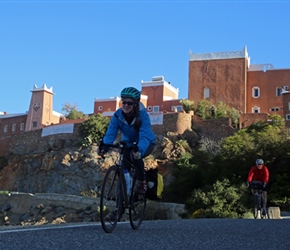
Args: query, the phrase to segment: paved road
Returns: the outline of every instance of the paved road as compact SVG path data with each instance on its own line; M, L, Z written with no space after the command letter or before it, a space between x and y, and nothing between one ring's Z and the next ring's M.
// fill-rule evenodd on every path
M180 250L205 249L229 249L234 250L238 249L255 250L259 249L268 250L273 250L277 249L282 250L290 249L290 241L289 237L290 227L290 220L285 219L277 220L232 219L198 219L194 220L154 221L145 221L140 229L136 231L132 230L128 223L124 223L118 224L116 230L111 234L104 233L100 224L86 224L59 226L47 226L28 228L0 229L0 245L2 250L9 250L60 249L81 250L100 249L108 249L112 250L116 249L131 250L176 249Z

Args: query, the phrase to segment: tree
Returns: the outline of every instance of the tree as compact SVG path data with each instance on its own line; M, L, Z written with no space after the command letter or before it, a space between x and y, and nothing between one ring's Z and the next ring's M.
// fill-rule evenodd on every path
M110 122L109 118L107 117L102 116L101 114L97 114L97 115L90 116L88 120L86 120L81 124L80 129L80 133L82 134L83 138L83 145L88 146L86 145L90 145L93 143L98 143L100 138L104 136Z
M206 119L227 118L231 118L232 122L233 127L237 127L240 115L238 110L235 109L222 102L218 102L216 106L211 102L207 100L201 100L200 102L199 100L196 110L196 115L202 118L202 119Z
M68 119L77 119L84 118L85 116L83 112L82 111L78 111L77 106L77 104L75 104L65 103L63 106L62 111L66 112L64 114L64 116Z
M279 115L275 114L271 114L273 115L269 115L270 124L274 126L276 126L280 128L281 129L285 128L285 119Z
M206 100L201 100L200 102L199 100L196 111L196 115L202 118L203 119L208 119L212 118L212 115L210 110L213 105L210 101Z
M183 109L186 113L189 113L190 111L194 111L195 107L194 109L194 101L192 101L187 99L184 99L180 100L181 105L182 103Z

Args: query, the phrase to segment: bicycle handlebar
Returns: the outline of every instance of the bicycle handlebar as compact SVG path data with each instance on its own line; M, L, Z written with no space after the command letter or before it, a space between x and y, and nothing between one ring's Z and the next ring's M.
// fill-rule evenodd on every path
M101 137L99 145L99 149L102 150L104 146L109 147L115 148L119 148L134 149L134 152L138 152L138 149L137 142L135 142L134 141L133 146L127 146L126 143L127 142L121 141L119 143L113 144L106 144L104 143L102 138Z
M263 188L263 182L259 181L253 181L249 183L249 187L252 189L257 190L262 190Z

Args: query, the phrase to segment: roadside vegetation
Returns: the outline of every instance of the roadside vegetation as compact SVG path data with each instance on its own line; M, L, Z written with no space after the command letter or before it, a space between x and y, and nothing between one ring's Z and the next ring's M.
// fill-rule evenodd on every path
M256 158L263 158L270 172L270 189L268 195L268 206L279 206L281 209L290 210L290 184L289 180L290 174L290 144L289 137L282 118L277 115L272 115L269 122L264 122L260 121L245 129L240 130L232 136L225 138L220 142L212 142L207 145L215 143L218 149L213 152L208 150L206 145L201 145L198 150L193 151L191 154L187 153L183 154L175 163L176 167L173 173L175 179L166 191L173 195L165 195L168 201L185 203L189 212L189 216L193 218L207 217L216 218L239 218L247 216L252 203L252 196L250 191L245 185L248 172L255 163Z

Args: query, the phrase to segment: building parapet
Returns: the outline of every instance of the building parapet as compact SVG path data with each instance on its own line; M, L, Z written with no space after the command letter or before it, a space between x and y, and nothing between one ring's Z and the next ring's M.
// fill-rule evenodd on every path
M246 46L241 50L239 51L220 52L201 53L194 54L191 50L190 52L190 61L194 61L213 60L224 59L243 58L249 58Z
M264 71L271 70L275 69L273 65L271 64L253 64L249 66L248 71Z

